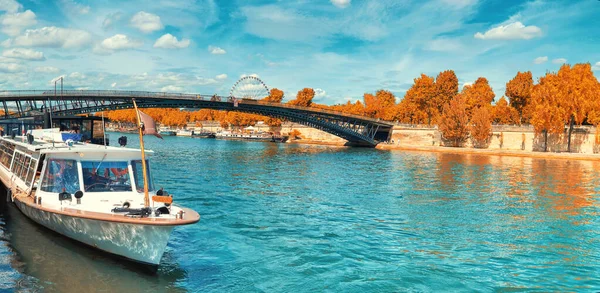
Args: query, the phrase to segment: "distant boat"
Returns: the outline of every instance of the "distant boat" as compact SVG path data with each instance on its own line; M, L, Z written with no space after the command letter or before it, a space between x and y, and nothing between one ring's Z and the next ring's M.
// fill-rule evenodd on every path
M282 136L277 136L266 132L250 133L238 133L226 131L216 132L215 136L217 139L240 140L252 141L271 142L286 142L288 137Z
M159 134L163 136L174 136L176 135L176 131L169 129L171 128L165 127L160 127L159 130Z
M180 129L176 131L176 135L178 136L191 137L194 133L193 131L185 129Z
M203 132L194 132L192 136L192 137L199 138L216 138L216 134L213 132L207 132L201 131Z

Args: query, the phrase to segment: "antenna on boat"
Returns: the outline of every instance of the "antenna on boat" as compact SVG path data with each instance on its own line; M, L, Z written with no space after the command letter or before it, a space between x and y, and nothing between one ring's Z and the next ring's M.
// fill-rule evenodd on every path
M149 207L148 183L147 174L145 154L143 136L143 125L141 121L140 115L135 99L132 99L133 103L136 113L138 130L139 132L140 142L142 169L144 185L144 203L145 207Z
M104 111L102 111L102 122L103 138L103 142L106 150L107 147L106 140L105 126L104 115Z

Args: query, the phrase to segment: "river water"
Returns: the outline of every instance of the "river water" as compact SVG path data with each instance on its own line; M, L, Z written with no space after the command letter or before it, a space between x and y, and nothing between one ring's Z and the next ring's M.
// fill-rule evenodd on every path
M167 137L164 141L148 136L146 147L155 151L152 161L155 183L175 195L176 203L193 208L203 216L198 224L177 228L174 232L157 274L150 274L134 266L69 240L29 221L12 206L2 209L0 220L0 290L28 292L303 292L336 291L340 292L443 291L600 291L600 222L599 218L600 162L575 161L379 150ZM131 146L137 145L136 135L128 135ZM121 134L112 134L113 142Z

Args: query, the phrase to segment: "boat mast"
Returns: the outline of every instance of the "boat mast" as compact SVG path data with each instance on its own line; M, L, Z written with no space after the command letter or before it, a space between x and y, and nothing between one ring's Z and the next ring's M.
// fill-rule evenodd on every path
M141 120L140 116L135 99L132 99L136 113L138 130L139 130L140 143L142 163L142 169L144 185L144 201L145 207L149 207L148 181L147 177L146 164L144 145L143 136L143 132Z

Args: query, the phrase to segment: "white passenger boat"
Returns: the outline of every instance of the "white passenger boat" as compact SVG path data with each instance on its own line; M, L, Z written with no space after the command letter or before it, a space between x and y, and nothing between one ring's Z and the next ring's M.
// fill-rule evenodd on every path
M285 142L288 137L276 136L270 133L264 132L243 133L237 132L224 131L220 131L215 134L215 138L219 139L236 140L254 141L267 142Z
M193 136L194 132L190 130L184 129L178 129L176 132L176 136L180 136L189 137Z
M159 134L163 136L175 136L177 134L176 131L172 130L168 127L160 127L159 130Z
M10 198L25 215L34 221L58 233L104 251L138 262L155 266L159 264L173 228L177 226L190 224L198 222L200 217L195 211L172 204L172 197L166 195L162 190L156 192L149 173L145 185L142 164L142 152L138 149L115 147L68 141L51 143L36 135L29 135L29 141L21 137L0 137L0 179L7 189ZM146 185L152 197L148 197L143 191Z

